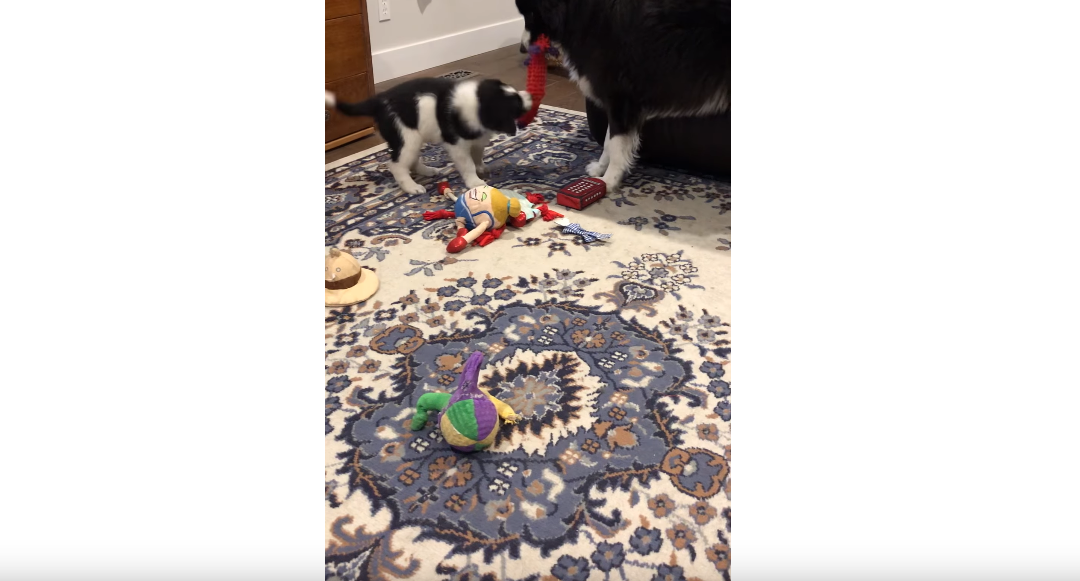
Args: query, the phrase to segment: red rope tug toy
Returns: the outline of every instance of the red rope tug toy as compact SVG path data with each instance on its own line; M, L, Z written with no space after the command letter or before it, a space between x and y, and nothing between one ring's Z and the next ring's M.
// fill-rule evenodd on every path
M545 92L547 67L546 54L552 50L549 39L544 35L540 35L535 43L529 49L529 56L526 62L528 68L526 90L532 98L532 109L517 120L518 129L522 129L533 121L538 112L540 104Z

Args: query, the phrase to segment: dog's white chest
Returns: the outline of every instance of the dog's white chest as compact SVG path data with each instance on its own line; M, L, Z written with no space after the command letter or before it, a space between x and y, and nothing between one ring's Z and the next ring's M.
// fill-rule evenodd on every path
M595 102L599 101L594 94L592 86L587 77L580 75L574 65L564 53L562 57L563 66L568 72L570 80L576 83L583 95Z

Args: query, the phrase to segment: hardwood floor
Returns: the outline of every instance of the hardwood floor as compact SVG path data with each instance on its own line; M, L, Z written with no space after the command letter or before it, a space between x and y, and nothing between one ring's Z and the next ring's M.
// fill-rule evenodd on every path
M407 80L415 78L435 76L461 69L472 71L483 77L499 79L519 89L524 89L526 82L526 69L523 64L525 56L519 52L517 45L499 49L380 83L375 85L376 92L381 92ZM585 99L575 84L568 79L565 72L555 69L549 69L543 104L572 110L585 111ZM325 163L330 163L353 154L384 143L383 138L376 134L325 152Z

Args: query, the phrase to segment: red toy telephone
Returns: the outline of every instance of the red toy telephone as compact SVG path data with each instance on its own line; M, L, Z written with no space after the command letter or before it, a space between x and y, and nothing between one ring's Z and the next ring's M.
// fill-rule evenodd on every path
M577 210L581 210L603 197L606 193L606 183L598 178L586 177L578 180L564 187L558 192L556 201L559 205Z

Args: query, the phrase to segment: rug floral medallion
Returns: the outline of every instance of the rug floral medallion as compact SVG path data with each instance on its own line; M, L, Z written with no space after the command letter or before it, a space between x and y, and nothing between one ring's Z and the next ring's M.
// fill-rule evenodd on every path
M553 207L587 230L613 234L611 240L588 243L539 218L519 229L510 228L494 243L449 256L444 246L455 235L452 220L424 221L422 212L450 208L450 202L435 195L435 182L445 179L462 192L460 177L439 148L425 148L425 163L439 169L441 175L420 180L430 193L404 196L385 167L389 153L383 149L349 158L326 169L326 245L350 252L380 277L380 289L371 299L352 307L326 309L326 363L325 576L339 580L556 581L730 579L730 185L712 177L655 167L637 167L618 190L580 212L555 205L555 191L580 176L600 152L581 114L543 108L534 123L516 136L495 141L487 153L491 186L546 195ZM524 417L518 424L503 426L492 449L467 455L451 451L433 420L417 432L408 426L421 393L454 390L463 364L474 350L486 355L479 382Z

